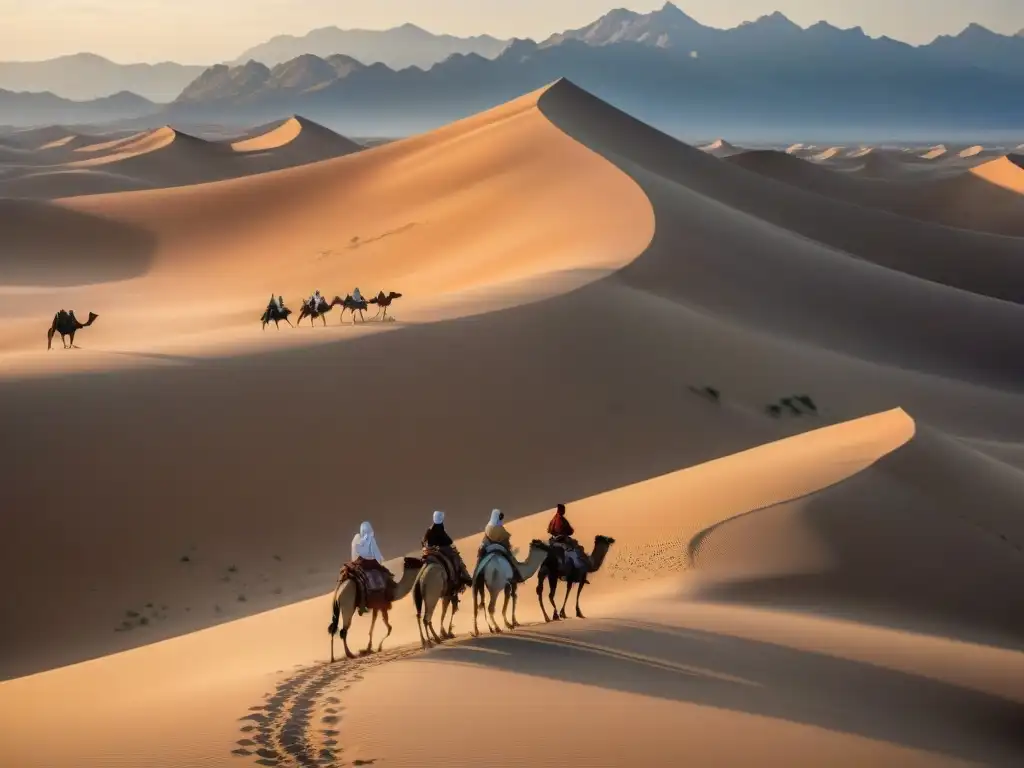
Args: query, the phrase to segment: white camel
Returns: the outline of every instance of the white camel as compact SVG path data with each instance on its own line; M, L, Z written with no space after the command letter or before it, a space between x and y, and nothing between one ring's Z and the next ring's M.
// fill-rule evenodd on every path
M507 629L512 630L519 625L516 619L517 594L511 565L503 554L492 551L485 554L475 569L473 581L474 625L473 636L479 636L478 621L478 613L484 606L484 589L489 593L489 602L485 619L491 633L501 633L494 616L498 594L504 593L504 600L502 608L502 617ZM523 581L533 577L545 561L550 547L539 540L534 540L530 543L528 556L525 562L517 564L519 575ZM510 599L512 603L512 623L508 621L507 610Z

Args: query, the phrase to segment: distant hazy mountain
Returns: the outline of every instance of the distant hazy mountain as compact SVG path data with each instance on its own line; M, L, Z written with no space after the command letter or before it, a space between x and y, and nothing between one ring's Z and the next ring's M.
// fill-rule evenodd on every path
M940 63L972 66L1016 76L1024 74L1024 31L1016 36L1001 35L973 23L956 36L942 36L925 46L914 46L885 37L870 38L858 27L843 30L822 21L804 30L778 11L731 29L705 27L670 2L659 10L645 14L622 9L613 10L588 26L554 35L542 43L544 47L558 45L567 40L579 40L595 47L630 42L660 48L668 53L714 60L759 58L763 63L772 63L779 58L789 61L822 56L859 59L869 64L884 61L890 65L928 60Z
M971 24L957 36L941 36L922 49L945 61L951 61L1015 75L1024 74L1024 31L1014 36L1001 35L977 24Z
M513 41L494 61L475 55L455 55L426 71L412 68L397 72L381 64L362 66L348 61L342 72L329 61L308 55L271 69L254 61L237 68L212 67L167 108L160 120L254 123L298 112L348 135L400 135L428 129L566 77L600 97L665 130L686 135L727 135L739 141L798 135L843 138L950 136L954 131L1024 130L1024 100L1012 97L1024 89L1024 77L942 60L895 41L874 41L857 31L818 25L808 30L793 29L778 16L725 33L747 38L746 49L761 53L741 54L745 46L732 43L733 55L683 55L645 40L594 45L568 35L558 42Z
M16 127L25 127L52 124L80 124L101 123L138 118L156 113L160 109L158 105L133 93L123 92L98 99L83 101L74 101L62 98L50 93L29 93L0 90L0 124Z
M203 72L206 67L183 65L169 62L158 64L118 64L91 53L82 53L42 61L30 62L0 62L0 89L13 91L50 92L70 100L85 101L100 98L125 91L132 92L152 101L165 103L174 99L186 85Z
M443 34L438 36L409 23L387 30L344 30L334 27L316 29L303 36L282 35L247 50L232 63L241 64L253 60L272 66L292 59L303 54L313 54L323 58L335 54L345 54L365 64L382 63L394 69L416 66L425 69L453 54L473 53L492 59L503 50L507 42L486 35L464 38Z

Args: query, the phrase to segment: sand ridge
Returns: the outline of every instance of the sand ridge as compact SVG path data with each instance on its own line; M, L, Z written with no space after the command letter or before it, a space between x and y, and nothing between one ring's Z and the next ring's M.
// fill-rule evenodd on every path
M295 116L253 137L232 143L209 141L167 125L151 130L105 140L95 137L68 135L55 139L34 151L0 157L0 162L12 163L6 175L0 178L0 193L11 197L47 199L197 184L267 172L345 155L362 150L361 146L307 119Z

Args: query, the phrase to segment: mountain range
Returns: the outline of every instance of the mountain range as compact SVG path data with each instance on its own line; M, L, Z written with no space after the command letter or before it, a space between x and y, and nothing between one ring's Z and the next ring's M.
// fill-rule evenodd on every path
M154 102L166 103L172 100L193 80L206 69L204 65L186 65L170 62L155 64L119 64L91 53L81 53L42 61L26 62L0 62L0 89L17 92L50 93L65 99L87 101L114 95L123 91L128 91Z
M842 30L823 22L804 30L778 12L727 31L703 26L671 4L649 14L616 9L586 27L561 33L541 42L513 40L492 60L477 54L454 55L426 70L414 68L396 71L382 64L365 65L347 56L318 57L306 54L272 68L252 60L238 67L214 66L195 81L167 108L171 120L263 120L288 113L302 113L346 133L407 133L426 130L566 76L606 100L667 130L688 135L739 135L750 126L783 137L798 131L804 135L865 137L873 129L887 131L885 138L923 137L926 130L963 131L1024 129L1024 102L1012 97L1024 87L1024 37L1006 37L973 25L956 37L940 38L928 46L913 46L887 38L870 38L859 28Z
M842 31L824 21L804 30L778 12L728 30L701 25L670 2L659 10L645 14L616 8L585 27L552 35L540 44L548 48L572 39L598 46L630 42L656 47L675 55L705 57L747 57L788 45L795 47L787 53L797 55L804 49L820 48L840 39L847 48L856 41L865 54L917 51L921 57L974 66L1013 75L1020 73L1024 62L1024 29L1015 36L1000 35L974 23L956 35L945 35L924 46L914 46L887 38L869 38L858 28ZM481 35L467 38L431 33L410 23L385 30L343 30L336 27L319 28L301 36L282 35L248 49L234 59L221 62L230 66L241 66L252 60L271 67L310 53L322 58L341 53L365 64L381 63L396 71L413 65L425 70L455 54L473 54L489 59L497 58L512 41ZM71 100L90 100L128 90L156 102L170 102L206 68L169 62L158 64L117 64L94 54L84 53L36 62L0 62L0 89L35 92L47 91Z
M238 65L253 60L271 66L283 63L304 54L313 54L323 58L339 53L350 56L365 64L382 63L395 70L411 66L428 68L454 54L475 54L491 59L500 54L509 41L483 35L465 38L444 34L436 35L412 24L405 24L387 30L344 30L334 27L316 29L303 36L282 35L247 50L231 63Z
M22 128L41 125L75 125L102 124L142 118L159 113L162 107L134 93L124 91L105 97L84 101L75 101L62 98L48 92L40 93L14 92L0 89L0 124L13 128Z
M416 66L399 69L343 53L321 56L306 52L272 66L252 58L236 65L220 64L203 70L166 108L140 110L138 126L167 123L218 122L249 124L298 113L352 135L399 135L426 130L565 77L644 120L683 135L750 135L755 128L766 141L770 135L868 140L870 131L885 131L883 138L926 138L932 130L941 139L953 138L950 131L1024 131L1024 102L1014 97L1024 86L1024 35L1005 36L973 24L957 36L943 36L922 47L886 38L870 38L859 28L841 29L824 22L803 29L778 12L727 30L701 25L670 2L660 9L644 14L617 8L586 27L554 35L539 43L530 40L494 41L504 46L492 59L480 52L454 53L426 69ZM407 25L380 35L400 32L457 41ZM0 123L8 122L4 101L0 98ZM297 44L310 37L275 39Z

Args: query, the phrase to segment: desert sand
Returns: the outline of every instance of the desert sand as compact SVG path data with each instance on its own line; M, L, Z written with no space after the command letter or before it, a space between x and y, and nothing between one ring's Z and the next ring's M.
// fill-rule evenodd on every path
M565 81L427 134L285 168L189 183L156 158L168 149L226 164L285 150L306 135L335 148L339 142L295 118L225 141L206 141L175 130L75 144L107 160L75 168L146 177L149 189L0 202L0 420L9 449L0 473L7 503L0 542L5 630L0 637L0 764L16 766L409 765L556 765L570 758L600 765L1020 765L1024 745L1024 485L1024 266L1014 204L1014 158L960 170L961 206L928 190L947 176L871 179L785 152L745 151L722 158L659 133ZM502 508L521 557L560 501L585 545L606 534L616 541L566 621L544 623L532 579L518 589L518 629L473 639L469 599L456 616L456 640L421 650L412 600L395 603L384 652L329 664L330 590L361 520L370 520L392 570L414 551L436 508L470 560L492 507ZM342 296L358 286L364 294L398 290L393 323L333 311L310 325L260 328L259 317L272 291L294 310L313 289ZM58 307L100 315L70 349L45 350L44 332ZM369 616L355 618L350 645L366 645ZM888 149L840 161L900 163Z

